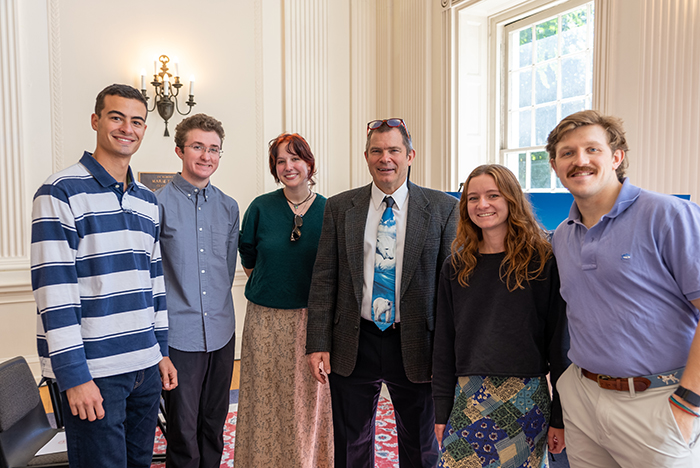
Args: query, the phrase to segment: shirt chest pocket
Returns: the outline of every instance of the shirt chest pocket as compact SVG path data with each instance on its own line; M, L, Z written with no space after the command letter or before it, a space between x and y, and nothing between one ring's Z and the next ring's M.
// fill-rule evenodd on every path
M228 252L229 234L231 231L231 227L230 223L225 225L218 225L212 226L211 234L212 236L212 251L214 255L219 256L225 257Z

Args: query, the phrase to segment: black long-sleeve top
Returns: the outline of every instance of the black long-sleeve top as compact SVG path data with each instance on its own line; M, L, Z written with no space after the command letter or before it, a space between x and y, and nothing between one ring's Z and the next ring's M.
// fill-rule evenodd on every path
M550 423L552 427L563 428L562 412L555 383L569 364L566 354L569 346L569 340L566 319L566 305L559 292L560 283L555 258L549 258L539 279L524 283L524 289L517 289L511 292L498 275L505 253L478 255L476 267L468 279L469 287L459 285L450 257L445 261L440 276L437 302L432 384L436 424L446 424L452 409L457 377L474 375L528 378L545 375L549 372L554 391ZM540 265L537 260L532 265Z

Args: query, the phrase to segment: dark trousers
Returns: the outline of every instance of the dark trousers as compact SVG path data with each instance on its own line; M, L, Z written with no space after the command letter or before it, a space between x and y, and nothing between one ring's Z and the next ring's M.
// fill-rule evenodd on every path
M167 420L167 436L166 467L171 468L219 468L224 446L223 437L226 418L228 413L230 389L234 360L235 334L226 346L219 350L211 352L184 352L169 347L170 358L178 372L178 387L170 392L163 392L166 406Z
M412 383L405 375L401 351L400 328L390 328L383 332L372 322L362 319L357 363L351 375L346 377L331 373L329 377L332 401L336 467L374 468L374 447L376 411L382 383L386 384L394 406L397 429L400 467L435 467L438 459L438 447L434 432L434 412L430 383Z
M122 468L148 468L151 464L161 385L158 365L146 369L108 377L94 379L103 399L104 417L91 422L72 415L66 394L62 393L62 404L67 443L68 458L71 468L90 468L99 467Z

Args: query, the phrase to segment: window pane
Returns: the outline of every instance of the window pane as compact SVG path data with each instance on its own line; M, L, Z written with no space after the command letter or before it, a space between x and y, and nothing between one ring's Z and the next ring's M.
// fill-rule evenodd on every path
M520 185L524 187L526 183L526 153L505 153L505 161L504 163L507 168L512 171L519 181Z
M578 99L573 101L563 102L561 106L561 117L563 118L568 116L572 114L586 109L587 108L585 99Z
M518 103L518 107L522 108L532 106L532 70L527 68L527 71L523 71L515 74L514 87L517 86Z
M555 127L557 123L556 104L554 104L535 109L536 127L536 138L535 145L545 145L548 134Z
M501 69L506 71L507 107L505 127L507 131L506 151L502 153L502 161L516 174L524 190L564 190L563 186L550 168L548 155L544 149L547 136L561 118L591 107L592 96L593 44L593 3L589 0L588 4L555 8L564 13L549 13L538 14L536 19L525 17L505 27L508 33L505 39L509 50ZM574 3L563 0L551 3L570 5Z
M531 146L532 135L531 134L531 119L532 113L530 109L523 111L519 112L519 128L517 142L518 140L518 146L523 147Z
M536 31L537 63L557 57L557 36L558 22L557 18L553 18L553 19L535 26Z
M590 95L591 93L592 95L592 81L593 59L593 55L594 54L591 53L587 54L588 62L588 68L586 71L587 75L586 86L586 93Z
M586 85L587 67L585 55L578 54L578 55L565 58L561 60L562 74L562 99L573 97L586 95Z
M550 63L536 67L536 75L535 98L536 104L539 104L556 101L557 97L557 72L556 63Z
M531 188L536 189L550 188L550 167L548 159L548 153L544 151L539 151L531 154Z
M586 49L587 19L586 6L562 16L562 55L571 53L581 51Z
M524 30L520 31L519 36L519 45L517 50L519 51L519 67L527 66L532 64L532 27Z

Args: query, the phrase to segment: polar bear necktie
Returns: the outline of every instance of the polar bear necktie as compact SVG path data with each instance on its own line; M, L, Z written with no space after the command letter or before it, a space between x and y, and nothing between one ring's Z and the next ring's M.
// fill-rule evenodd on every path
M375 255L375 268L372 299L372 318L376 325L383 331L393 324L395 320L395 295L396 273L396 224L392 208L395 202L392 197L388 196L384 200L386 207L378 227Z

